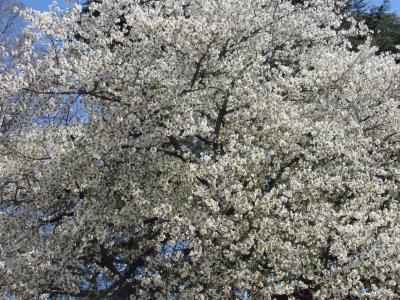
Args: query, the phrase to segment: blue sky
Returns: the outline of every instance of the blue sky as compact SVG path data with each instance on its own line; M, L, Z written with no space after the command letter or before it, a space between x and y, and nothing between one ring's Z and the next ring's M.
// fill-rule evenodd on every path
M29 6L42 11L46 11L48 7L48 5L52 3L52 0L20 0L24 3L28 6ZM391 1L391 5L392 11L393 11L400 15L400 0L393 0ZM382 3L382 0L370 0L370 2L374 4L378 4ZM60 3L64 2L61 0Z
M27 6L31 7L35 9L43 11L47 11L48 9L48 5L51 4L52 4L53 0L19 0ZM60 1L61 0L57 1L63 6L65 5L62 0Z
M400 15L400 0L391 0L391 10L395 12ZM374 4L378 4L378 5L382 3L384 1L380 0L371 0L373 1L368 1Z

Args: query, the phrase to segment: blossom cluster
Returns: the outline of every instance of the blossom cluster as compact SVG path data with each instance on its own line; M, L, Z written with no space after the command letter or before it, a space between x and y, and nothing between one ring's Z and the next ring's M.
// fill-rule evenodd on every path
M400 209L399 202L400 170L400 104L399 67L390 53L377 56L368 41L353 52L347 38L355 34L366 34L366 29L341 12L346 1L232 0L104 0L93 2L85 13L79 4L68 10L57 9L44 13L26 10L22 13L29 22L19 54L11 65L0 66L0 118L12 118L13 122L0 136L0 295L14 295L19 299L31 299L45 295L156 299L226 299L239 298L270 299L285 295L291 299L306 297L318 299L394 299L400 296Z

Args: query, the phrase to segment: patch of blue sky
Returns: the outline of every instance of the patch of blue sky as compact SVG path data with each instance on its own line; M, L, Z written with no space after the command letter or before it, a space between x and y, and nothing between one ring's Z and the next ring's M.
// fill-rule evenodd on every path
M400 15L400 1L398 0L393 0L389 2L391 3L390 4L389 11L392 12L396 13L396 14ZM383 0L371 0L370 2L369 0L370 6L370 7L373 6L381 5L383 2Z
M113 262L113 266L115 267L118 272L122 273L126 272L128 268L128 264L124 262L125 259L123 255L119 254L115 257L115 261Z
M172 245L167 243L163 245L163 247L160 254L163 259L168 262L174 267L178 266L179 264L183 262L187 262L191 260L190 252L189 248L190 244L189 240L185 241L178 241L173 244ZM174 253L177 253L180 252L184 255L177 259L173 257Z
M55 223L48 223L50 224L46 224L40 227L39 230L40 234L44 236L49 236L53 234L55 229L56 225Z
M83 103L80 100L78 95L73 98L65 96L64 101L60 106L60 108L51 114L45 115L44 114L36 116L32 113L33 122L38 125L44 125L51 124L59 126L68 126L86 124L89 119L89 114Z
M164 255L171 254L176 251L183 251L189 248L190 244L190 241L178 241L173 245L169 244L165 244L163 247L163 250L161 254Z
M91 289L91 284L87 281L86 280L81 282L80 281L79 285L78 285L80 289L86 291Z
M15 204L0 203L0 214L3 214L9 216L7 217L17 218L26 215L26 211L22 206L18 204L14 205Z
M42 12L50 10L49 9L49 7L51 4L52 6L54 1L52 0L22 0L21 2L28 7L30 7L36 10L42 11ZM65 8L67 8L71 6L71 4L61 0L60 0L56 2L60 7Z
M105 290L111 287L113 283L113 281L111 277L107 276L102 272L97 276L96 281L96 283L100 290Z
M365 287L360 289L360 293L365 294L369 293L372 291L368 288Z

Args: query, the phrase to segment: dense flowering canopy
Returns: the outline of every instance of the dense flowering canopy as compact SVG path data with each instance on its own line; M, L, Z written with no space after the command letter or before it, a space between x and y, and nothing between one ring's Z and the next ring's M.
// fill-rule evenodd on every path
M0 92L1 118L13 120L0 136L0 295L14 294L18 299L30 299L48 294L78 295L96 298L185 299L247 298L352 299L365 296L375 299L400 298L400 218L399 209L400 155L399 66L395 64L395 57L388 54L377 56L368 43L351 52L346 37L366 29L355 24L345 31L341 26L344 16L340 12L346 1L322 0L303 1L267 0L105 0L93 2L85 13L78 4L69 11L24 12L31 25L25 32L20 55L10 64L0 66Z

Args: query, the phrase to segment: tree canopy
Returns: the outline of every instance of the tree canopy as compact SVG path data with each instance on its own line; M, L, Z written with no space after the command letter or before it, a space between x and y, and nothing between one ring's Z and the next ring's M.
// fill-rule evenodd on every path
M400 231L399 196L400 104L399 67L394 54L377 52L368 37L353 52L349 37L367 34L368 29L342 13L348 1L327 0L299 1L265 0L164 0L160 1L105 0L92 2L86 11L77 3L72 9L41 13L27 10L22 13L31 25L25 29L19 57L0 68L0 104L14 114L15 123L0 135L0 295L28 299L60 294L100 299L109 297L113 299L313 299L393 299L400 296ZM343 29L345 19L350 25Z

